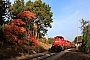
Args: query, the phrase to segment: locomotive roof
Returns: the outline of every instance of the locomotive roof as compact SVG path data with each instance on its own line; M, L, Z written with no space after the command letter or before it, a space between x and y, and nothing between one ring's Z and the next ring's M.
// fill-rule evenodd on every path
M64 38L61 36L56 36L56 37L60 38Z
M63 39L65 38L61 36L57 36L54 38L63 38Z

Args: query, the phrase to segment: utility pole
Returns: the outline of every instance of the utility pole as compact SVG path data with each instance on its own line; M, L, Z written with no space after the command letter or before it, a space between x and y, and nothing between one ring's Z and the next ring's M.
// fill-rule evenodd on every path
M78 13L77 15L77 43L78 41Z

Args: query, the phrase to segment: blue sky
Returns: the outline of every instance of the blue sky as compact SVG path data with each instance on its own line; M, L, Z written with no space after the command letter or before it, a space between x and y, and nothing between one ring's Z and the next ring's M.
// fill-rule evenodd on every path
M79 27L81 26L79 19L80 21L83 17L84 20L86 20L90 21L90 0L41 0L47 4L49 4L51 8L51 10L53 13L53 17L54 19L52 24L52 28L49 29L47 35L48 33L47 37L54 37L58 35L62 36L66 39L70 41L73 41L77 34L77 19L78 21L78 35L81 35L81 32ZM12 2L15 0L10 0ZM27 1L29 0L24 0Z

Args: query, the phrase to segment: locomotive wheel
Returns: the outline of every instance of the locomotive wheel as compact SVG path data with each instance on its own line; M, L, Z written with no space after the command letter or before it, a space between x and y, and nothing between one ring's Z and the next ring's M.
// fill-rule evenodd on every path
M60 46L58 46L57 51L60 52L62 51L62 47Z
M53 46L47 51L52 52L54 52L55 47Z
M62 47L60 46L52 46L50 50L49 49L50 53L52 51L57 52L61 52L62 51Z
M53 46L52 45L51 50L54 50L55 48L55 46Z

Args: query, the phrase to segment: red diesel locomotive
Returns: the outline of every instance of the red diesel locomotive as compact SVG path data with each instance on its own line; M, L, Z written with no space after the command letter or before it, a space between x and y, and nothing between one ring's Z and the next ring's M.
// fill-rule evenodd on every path
M51 50L58 51L62 51L63 50L71 47L71 42L67 40L64 40L64 37L60 36L56 36L55 38L54 36L54 40L52 45Z

